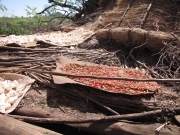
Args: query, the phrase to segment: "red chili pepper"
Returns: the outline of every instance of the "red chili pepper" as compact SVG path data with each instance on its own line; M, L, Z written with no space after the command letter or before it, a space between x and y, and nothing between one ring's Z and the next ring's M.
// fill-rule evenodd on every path
M83 83L86 85L88 85L96 88L105 90L113 92L117 92L131 94L138 94L145 93L148 89L151 90L156 90L162 87L157 84L158 83L152 82L139 82L133 81L113 80L102 80L87 78L77 78L69 77L72 79L78 82ZM71 63L63 66L61 69L64 72L77 75L90 75L97 76L116 77L133 78L137 78L146 79L150 77L148 75L144 75L140 70L130 69L132 68L126 69L116 67L96 66L92 66L76 64Z

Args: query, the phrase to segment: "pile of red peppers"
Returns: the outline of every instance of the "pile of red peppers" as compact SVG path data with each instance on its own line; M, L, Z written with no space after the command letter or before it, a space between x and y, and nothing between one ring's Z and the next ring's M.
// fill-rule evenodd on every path
M114 80L106 80L100 79L86 78L68 77L73 80L95 88L111 92L118 93L131 94L129 95L145 94L150 92L148 91L154 91L162 87L155 82L140 82L134 81ZM62 66L61 70L65 73L77 75L86 75L95 76L114 77L130 78L141 79L148 79L151 77L140 70L129 68L112 67L102 66L95 65L91 66L84 64L84 65L72 63L70 63Z

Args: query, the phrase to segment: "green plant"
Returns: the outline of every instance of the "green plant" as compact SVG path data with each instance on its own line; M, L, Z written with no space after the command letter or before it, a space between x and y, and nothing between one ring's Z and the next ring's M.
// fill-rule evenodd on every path
M25 9L27 16L31 17L32 16L36 18L37 20L37 24L39 28L42 24L42 26L47 26L47 23L42 20L44 20L44 16L40 14L37 14L37 10L36 12L37 8L35 7L31 7L27 5L26 6L27 9Z
M37 8L35 7L31 7L27 5L25 10L28 17L18 17L13 15L10 17L5 17L7 16L0 17L0 34L11 35L9 34L21 35L25 35L33 33L41 30L48 27L53 27L59 25L59 22L67 22L70 20L66 18L61 18L61 16L64 17L64 16L65 15L60 12L56 12L58 11L55 7L50 10L49 9L49 13L44 15L45 14L37 14ZM3 9L4 11L4 8Z
M1 2L2 0L0 0L0 10L4 12L5 11L7 11L6 5L5 7L2 3L1 5Z

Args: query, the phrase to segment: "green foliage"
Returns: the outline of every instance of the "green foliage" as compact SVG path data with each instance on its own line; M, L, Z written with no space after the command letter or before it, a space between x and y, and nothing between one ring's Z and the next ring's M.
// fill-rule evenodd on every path
M37 12L36 11L37 7L31 7L27 5L26 6L27 9L25 9L27 16L32 16L30 15L36 16Z
M69 18L74 19L76 16L76 14L81 14L80 17L82 14L84 13L82 13L85 8L85 3L89 0L52 0L51 2L50 0L50 5L46 5L45 9L46 7L50 7L51 8L47 8L44 12L43 10L43 13L50 15L50 12L52 16L52 10L54 14L56 12L60 12L62 13ZM56 6L53 6L54 5Z
M33 27L32 24L33 23L32 20L27 20L24 18L16 18L18 17L14 18L2 17L0 19L0 34L10 35L11 34L19 35L30 34L31 31L30 31L32 28Z
M4 12L5 11L7 11L7 8L2 4L1 3L2 0L0 0L0 10Z
M59 25L59 24L63 19L63 23L69 22L71 20L63 18L68 14L68 10L61 9L62 7L57 6L57 5L47 9L45 13L43 14L38 14L37 9L36 7L31 7L27 5L25 10L28 17L18 17L14 16L10 17L0 17L0 34L11 35L9 34L21 35L30 34L41 30L48 27L53 27ZM76 4L82 2L82 0L69 1L69 0L56 0L56 2L64 3L66 1L66 4L74 6L80 7L79 5L83 6L80 4ZM0 10L4 11L7 10L6 7L1 4L1 0L0 1ZM71 14L69 14L68 17L71 17ZM46 5L45 8L49 6L47 5ZM74 15L74 12L73 14L71 10L72 15ZM69 10L70 12L70 9Z
M24 35L31 34L33 32L39 31L48 27L51 27L59 25L59 22L63 19L57 18L55 19L50 22L43 22L39 23L37 17L10 17L0 17L0 34L10 35L11 34L20 35ZM45 20L49 20L53 17L51 16L43 16L43 19ZM67 19L63 21L65 22L69 21Z
M45 26L48 24L43 22L44 18L43 15L39 14L38 15L36 10L38 9L35 7L31 7L27 5L26 6L27 9L25 9L27 16L31 17L32 16L36 18L37 18L37 22L39 25L40 28L40 25Z

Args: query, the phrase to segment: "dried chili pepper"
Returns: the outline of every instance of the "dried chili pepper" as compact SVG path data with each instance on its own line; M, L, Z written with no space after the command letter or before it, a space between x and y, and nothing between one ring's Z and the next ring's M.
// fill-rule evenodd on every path
M133 81L113 80L106 80L87 78L76 78L70 77L71 79L89 86L104 90L117 93L133 94L143 94L148 92L148 90L154 91L162 87L155 82L141 82ZM149 77L149 75L144 74L141 70L131 69L133 68L126 69L118 67L96 66L98 65L96 65L90 66L85 64L83 65L72 63L71 63L63 66L61 69L63 72L78 75L91 75L96 76L115 77L131 78L144 79L148 79Z

